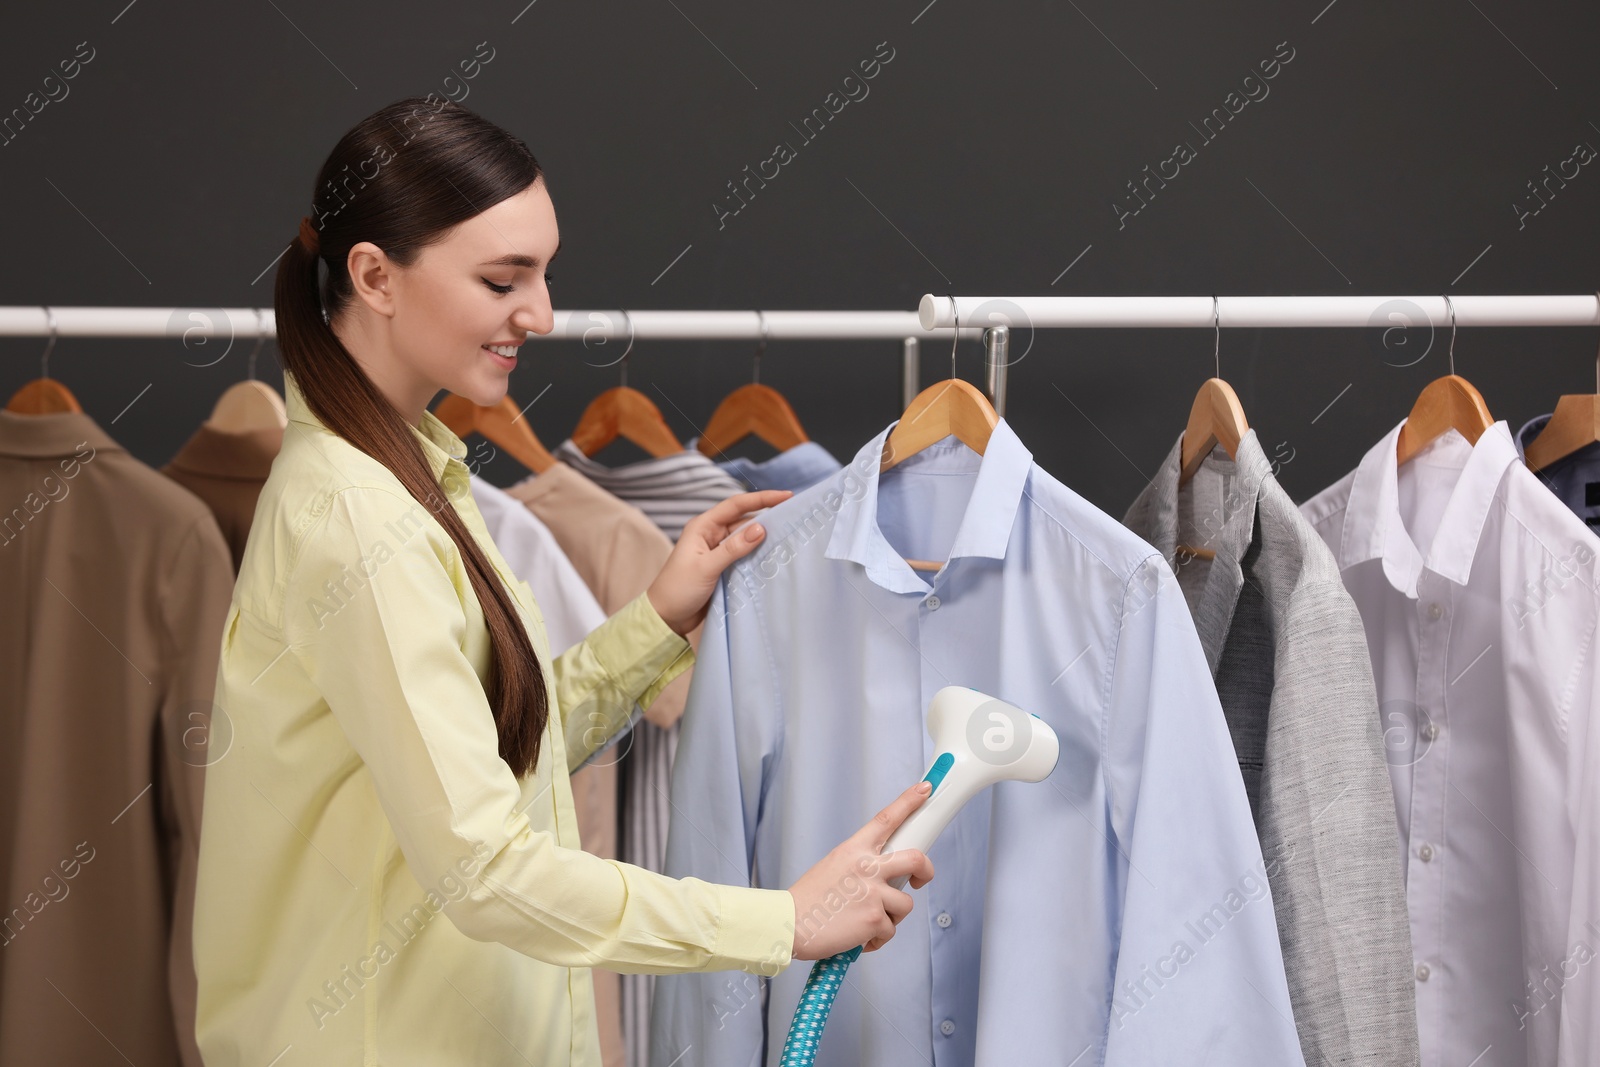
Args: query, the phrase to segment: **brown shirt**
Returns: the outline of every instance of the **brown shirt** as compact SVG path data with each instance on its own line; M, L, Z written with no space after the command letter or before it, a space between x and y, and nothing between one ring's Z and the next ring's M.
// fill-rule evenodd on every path
M283 428L271 428L241 433L223 432L203 423L175 457L161 471L204 500L210 508L231 550L235 573L242 558L260 492L282 443Z
M207 748L215 675L233 581L228 550L212 514L196 496L131 456L83 413L32 416L0 412L0 636L0 943L0 1064L81 1064L129 1061L144 1067L200 1066L194 1035L195 976L190 946L193 891L205 763L227 753Z

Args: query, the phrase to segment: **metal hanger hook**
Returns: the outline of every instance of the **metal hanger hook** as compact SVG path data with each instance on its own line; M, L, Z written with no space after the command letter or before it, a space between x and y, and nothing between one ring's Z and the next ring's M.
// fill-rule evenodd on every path
M626 309L619 309L628 325L628 342L624 352L619 360L619 367L620 387L627 388L627 361L634 343L635 335L631 317Z
M48 361L57 339L57 322L52 309L47 305L41 305L46 313L49 332L49 339L41 360L41 378L48 378Z
M1213 294L1214 348L1215 376L1220 380L1220 306L1218 296Z
M763 311L757 309L755 313L758 317L760 328L760 337L757 349L753 357L752 376L752 383L759 384L760 361L767 345L768 335L768 325Z
M1455 372L1453 351L1457 327L1457 322L1452 300L1448 294L1444 294L1443 297L1450 315L1451 327L1451 335L1448 354L1449 360L1449 373L1454 376Z
M265 343L264 320L262 311L259 307L253 309L255 313L257 322L257 342L248 359L248 380L256 380L257 357Z
M959 312L957 304L953 296L947 294L950 299L954 324L953 328L951 362L951 378L953 379L957 376L956 369L956 360L957 346L959 339Z

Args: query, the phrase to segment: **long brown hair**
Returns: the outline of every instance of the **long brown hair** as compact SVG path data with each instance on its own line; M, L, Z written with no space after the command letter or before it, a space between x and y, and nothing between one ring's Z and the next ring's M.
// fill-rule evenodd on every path
M319 248L313 254L297 239L280 261L274 285L277 337L286 372L292 374L310 409L325 426L387 467L450 534L465 564L493 644L488 695L498 733L500 754L519 778L535 768L549 712L543 671L510 594L432 472L419 441L405 419L368 378L328 324L355 298L345 260L354 243L370 240L400 267L413 265L424 248L445 238L452 227L525 190L543 175L539 163L520 139L454 102L416 97L399 100L356 124L338 142L318 172L311 217ZM319 262L327 265L326 279L319 282ZM455 492L468 492L464 479Z

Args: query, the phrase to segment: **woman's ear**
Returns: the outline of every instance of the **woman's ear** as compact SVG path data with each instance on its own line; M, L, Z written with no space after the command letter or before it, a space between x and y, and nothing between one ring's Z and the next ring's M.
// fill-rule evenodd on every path
M395 267L381 248L371 242L362 241L352 246L347 257L347 268L355 295L377 313L388 316L395 314L393 287Z

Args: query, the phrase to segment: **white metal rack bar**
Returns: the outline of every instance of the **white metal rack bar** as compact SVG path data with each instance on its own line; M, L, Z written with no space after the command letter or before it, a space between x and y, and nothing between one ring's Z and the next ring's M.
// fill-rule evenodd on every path
M1010 329L1037 328L1373 327L1600 326L1600 295L1230 296L989 297L929 294L922 296L918 311L791 311L557 310L552 332L529 340L577 340L589 345L631 340L902 340L902 389L907 404L917 391L919 341L949 338L954 325L963 339L981 339L985 346L985 386L999 413L1004 415ZM256 338L276 336L272 309L0 306L0 336Z
M993 297L936 295L924 294L919 305L919 323L928 330L960 324L981 327L1003 324L1015 328L1115 328L1212 327L1215 319L1221 327L1388 327L1411 325L1449 326L1453 320L1458 327L1511 326L1600 326L1600 298L1597 294L1504 296L1467 295L1365 296L1198 296Z
M547 335L530 335L530 340L625 341L631 332L636 341L685 340L760 340L764 332L768 340L950 339L949 328L923 329L914 311L749 311L609 310L556 310L553 331ZM187 329L202 331L196 336L275 337L275 317L271 308L255 308L51 306L58 337L151 338L181 335ZM0 336L51 336L47 313L44 306L0 306ZM979 339L981 328L962 329L963 339Z
M923 329L915 311L831 311L557 310L550 335L528 335L531 341L578 340L587 346L619 341L706 340L746 341L809 340L902 340L902 380L905 405L918 390L918 340L950 339L950 327ZM270 308L136 307L49 306L0 306L0 336L30 337L125 338L253 339L276 336L274 312ZM962 339L984 340L986 331L976 327L959 330Z

